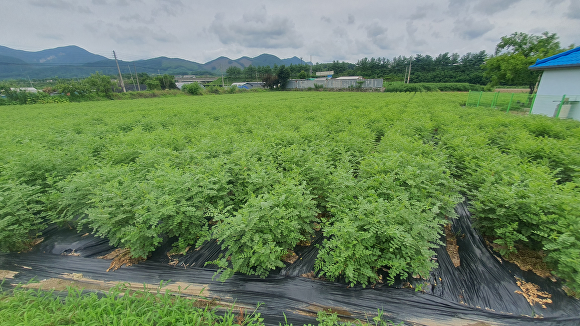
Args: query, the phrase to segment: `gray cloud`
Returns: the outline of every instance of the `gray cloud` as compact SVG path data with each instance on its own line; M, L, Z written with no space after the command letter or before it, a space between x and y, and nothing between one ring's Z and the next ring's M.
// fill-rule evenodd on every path
M287 18L265 15L265 7L259 12L247 13L243 15L241 20L233 21L227 21L223 15L217 14L210 26L210 32L217 35L221 43L226 44L237 44L252 48L298 48L302 46L303 42L301 37L296 30L293 22Z
M412 46L417 47L421 46L426 44L426 41L422 39L418 39L416 36L416 33L418 29L413 23L414 22L409 20L406 24L406 29L408 37L409 42Z
M123 44L129 42L140 44L147 43L149 38L150 39L163 43L170 43L178 40L176 37L168 33L161 29L155 30L146 27L142 28L129 27L129 28L121 26L117 24L109 24L108 28L106 33L114 40L119 44Z
M36 7L57 9L69 11L73 11L81 13L88 14L92 13L89 7L85 6L79 6L71 2L62 0L29 0L29 4Z
M60 34L46 33L36 33L36 35L44 39L46 39L59 40L57 41L63 40L64 35Z
M122 44L126 45L131 44L141 45L148 44L153 40L162 43L169 43L178 41L178 38L160 28L154 29L147 27L126 27L118 23L106 23L100 20L92 23L87 23L83 25L85 30L92 34L106 37L113 40L118 44Z
M332 19L329 17L325 16L321 16L321 21L328 23L332 23Z
M472 40L477 38L483 35L493 29L494 25L490 23L488 19L478 20L471 18L464 18L466 19L455 20L453 31L462 38L468 40Z
M573 19L580 19L580 2L576 1L572 1L570 4L566 13L566 17Z
M427 5L418 6L413 14L411 14L409 18L414 20L417 19L425 18L429 13L433 12L436 8L437 7L433 4L425 4Z
M381 49L386 50L392 49L393 47L392 41L388 37L387 32L387 28L380 25L376 22L373 22L365 27L368 38L377 46Z
M373 53L372 49L369 47L367 42L362 42L362 41L357 39L356 41L355 39L355 45L356 53L359 53L365 55L369 55Z
M159 0L155 2L160 5L159 6L158 8L153 10L152 14L154 15L158 12L163 12L167 14L168 15L176 17L176 16L182 12L185 7L185 6L181 0ZM125 0L118 0L121 1L127 1Z
M131 15L122 16L121 15L120 20L128 22L133 22L147 24L153 24L155 21L154 17L151 17L147 19L143 18L141 15L137 14L133 14Z
M507 10L511 6L516 3L520 2L522 0L479 0L479 3L473 8L477 12L482 12L489 15L494 14L501 11Z
M547 0L547 3L551 5L557 5L565 1L563 0Z
M355 23L355 19L354 15L350 14L348 14L348 18L347 23L348 24L350 25Z
M340 26L333 29L333 35L340 38L346 38L348 37L348 33L346 29Z
M107 0L92 0L91 3L95 5L108 5L108 4Z
M451 13L457 13L465 11L467 11L469 8L470 1L468 0L449 0L448 8Z

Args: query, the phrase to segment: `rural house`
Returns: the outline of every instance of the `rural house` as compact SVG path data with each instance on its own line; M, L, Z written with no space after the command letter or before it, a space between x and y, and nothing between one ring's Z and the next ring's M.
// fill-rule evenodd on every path
M544 70L538 88L535 101L531 113L536 114L540 114L563 119L572 118L570 119L580 120L580 47L537 61L534 65L529 67L530 70Z

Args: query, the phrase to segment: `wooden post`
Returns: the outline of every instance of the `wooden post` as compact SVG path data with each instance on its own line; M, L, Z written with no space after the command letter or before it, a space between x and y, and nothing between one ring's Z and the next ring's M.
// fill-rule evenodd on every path
M123 89L123 92L126 92L125 86L123 81L119 66L116 55L115 51L113 51L114 56L118 70L119 75L122 89Z
M139 82L138 77L138 75L136 70L136 66L134 63L134 68L136 76L137 84L139 92L140 91L141 91Z
M133 90L136 90L135 81L132 76L132 72L130 70L130 65L128 65L128 67L130 74L132 82L134 86Z
M407 84L411 83L410 82L410 79L411 69L413 57L411 55L410 59L409 70L407 77Z

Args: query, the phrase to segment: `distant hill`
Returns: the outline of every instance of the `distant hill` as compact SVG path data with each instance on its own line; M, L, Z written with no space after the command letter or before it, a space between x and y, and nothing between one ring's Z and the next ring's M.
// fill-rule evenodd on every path
M104 60L108 58L91 53L77 46L66 46L34 52L25 51L21 50L17 50L2 46L0 46L0 55L12 57L19 59L27 63L56 64L82 64Z
M244 57L234 60L230 59L226 57L220 57L209 62L202 66L207 70L216 73L227 70L231 66L236 66L242 69L251 65L256 67L259 66L269 66L273 67L274 65L281 66L279 65L302 64L307 64L307 62L302 61L300 58L296 57L285 59L281 59L276 56L269 54L262 54L254 58Z
M34 52L22 51L0 46L0 79L19 79L23 78L42 79L58 77L63 78L82 78L98 71L103 74L114 75L118 73L115 61L102 56L93 54L77 46L68 46ZM226 71L229 66L236 66L242 69L250 65L257 66L287 65L304 63L297 57L282 59L270 54L263 54L253 58L245 56L235 60L225 57L220 57L203 64L177 58L160 57L129 62L125 61L118 61L122 73L134 72L135 68L139 72L145 72L149 74L193 75L218 75Z

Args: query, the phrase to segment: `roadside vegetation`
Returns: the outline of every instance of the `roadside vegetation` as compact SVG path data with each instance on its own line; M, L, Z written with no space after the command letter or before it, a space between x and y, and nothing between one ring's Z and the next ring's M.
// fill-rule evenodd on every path
M45 226L55 223L72 225L109 239L112 245L129 249L133 257L145 258L169 238L177 253L216 239L227 253L212 263L222 268L222 280L237 272L265 276L285 265L285 258L293 255L296 246L307 246L318 229L325 237L316 261L316 274L337 281L366 286L416 275L426 276L435 265L433 248L439 245L444 226L455 216L453 206L467 198L479 230L497 244L504 255L518 250L519 245L544 253L546 263L573 289L580 290L580 261L576 259L580 246L579 179L580 151L576 140L580 137L580 123L537 116L516 116L485 108L464 108L465 94L443 93L411 93L249 92L244 96L187 96L128 101L73 103L63 106L49 104L2 108L0 117L0 225L0 251L20 251L35 243Z
M212 301L208 299L181 296L179 292L161 291L161 287L154 291L145 289L140 291L131 290L122 284L116 286L105 293L87 292L80 288L68 287L66 291L58 292L53 290L31 289L19 286L15 288L7 287L5 283L0 283L0 310L2 314L0 325L95 325L245 325L261 326L265 325L257 306L253 311ZM336 325L354 325L395 326L391 321L384 320L381 311L371 320L348 322L340 320L337 314L331 311L320 310L317 315L317 325L331 326ZM280 316L280 325L291 326L285 316Z

